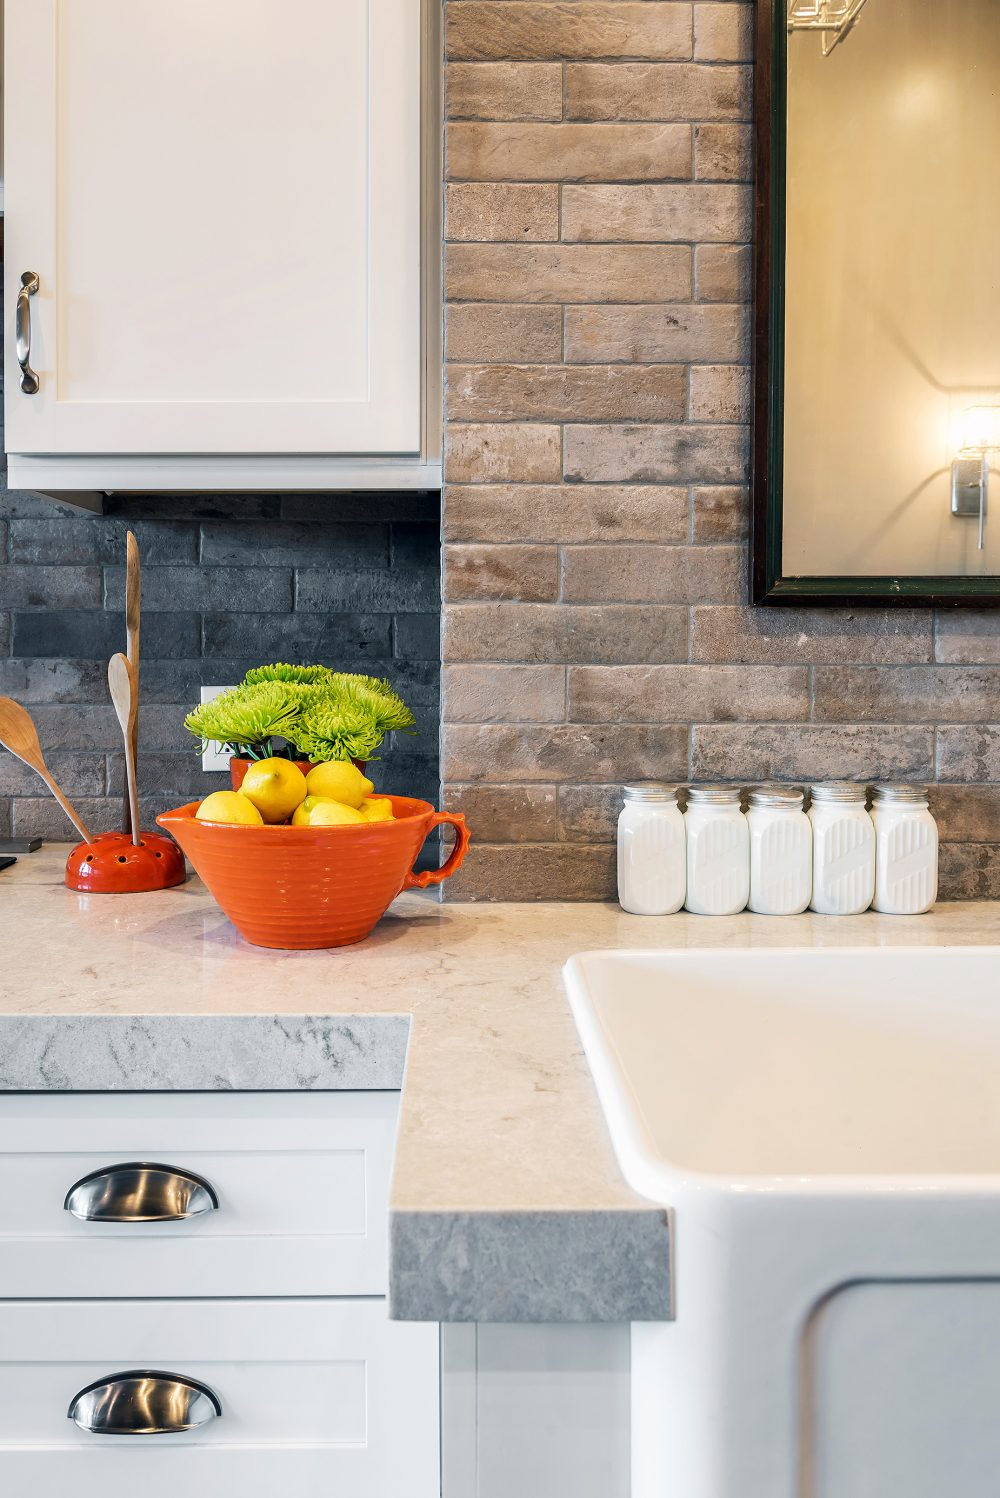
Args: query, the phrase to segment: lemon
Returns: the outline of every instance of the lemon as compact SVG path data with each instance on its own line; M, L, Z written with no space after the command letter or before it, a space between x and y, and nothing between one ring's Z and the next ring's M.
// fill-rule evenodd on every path
M248 769L239 792L253 803L265 823L274 824L286 821L307 796L306 778L298 767L288 759L270 758L256 762Z
M251 825L263 825L263 818L253 802L239 792L229 791L219 791L211 794L201 802L196 813L196 819L219 823Z
M359 811L367 822L381 822L395 819L392 808L392 804L386 797L368 797L360 804Z
M305 776L309 794L330 799L356 809L374 789L373 782L367 779L351 761L339 760L318 764Z
M332 800L323 799L310 811L309 827L347 825L364 825L366 819L356 809Z
M292 825L299 826L305 826L309 825L311 813L316 806L325 800L331 799L308 794L296 809L292 817Z

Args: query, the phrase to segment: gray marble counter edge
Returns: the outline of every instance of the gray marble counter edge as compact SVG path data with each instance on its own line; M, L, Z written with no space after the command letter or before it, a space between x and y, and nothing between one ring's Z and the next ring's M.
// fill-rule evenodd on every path
M672 1317L669 1212L651 1205L648 1209L612 1211L391 1211L389 1316L400 1320L459 1322L599 1322L666 1321Z
M398 1090L402 1084L410 1023L408 1015L0 1015L0 1091Z
M670 1245L668 1213L654 1206L622 1211L391 1211L390 1216L390 1315L402 1320L539 1322L661 1320L670 1317ZM0 1091L398 1090L402 1086L410 1024L407 1015L46 1015L0 1015Z

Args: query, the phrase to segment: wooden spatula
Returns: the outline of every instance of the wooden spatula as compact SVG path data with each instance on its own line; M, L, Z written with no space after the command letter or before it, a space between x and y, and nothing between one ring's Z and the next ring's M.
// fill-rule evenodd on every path
M134 740L135 723L137 712L137 699L132 668L127 657L121 653L117 653L109 660L108 673L109 689L118 720L123 732L131 834L133 845L138 846L140 842Z
M137 760L140 629L141 580L140 554L136 536L129 530L126 540L126 593L125 602L126 624L126 653L131 670L136 707L132 737L132 755L137 779ZM123 831L133 831L131 803L129 792L126 785L123 807Z
M89 843L93 840L86 826L59 787L46 766L33 720L25 709L10 698L0 697L0 743L35 771L45 783L84 840Z

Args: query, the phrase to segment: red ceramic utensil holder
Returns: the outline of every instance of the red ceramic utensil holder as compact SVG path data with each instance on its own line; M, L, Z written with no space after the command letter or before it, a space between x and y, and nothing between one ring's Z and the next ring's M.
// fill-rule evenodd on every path
M282 949L328 948L357 942L368 936L400 890L436 885L456 871L464 858L471 839L463 815L436 811L430 803L412 798L390 796L395 820L359 825L312 827L281 825L247 826L200 821L195 816L199 803L194 801L156 818L159 824L170 831L225 914L248 941L259 946ZM444 866L414 876L411 870L423 843L433 827L446 823L455 827L456 844Z
M75 891L105 894L140 893L172 887L185 882L186 870L183 853L172 839L160 833L142 832L138 846L133 843L130 833L110 832L96 835L91 843L82 842L74 847L67 858L65 880L66 886Z

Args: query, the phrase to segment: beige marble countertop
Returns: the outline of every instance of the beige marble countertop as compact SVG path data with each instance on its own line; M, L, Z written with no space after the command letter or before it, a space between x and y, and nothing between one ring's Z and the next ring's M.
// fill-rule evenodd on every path
M397 1314L437 1313L433 1319L577 1319L629 1319L665 1313L669 1215L634 1194L621 1178L561 983L560 968L569 955L584 949L969 944L1000 942L1000 903L949 904L921 918L857 917L633 918L611 904L440 904L422 895L402 895L368 941L352 947L316 952L272 952L245 944L196 878L175 890L135 896L81 896L61 884L65 848L50 844L0 876L0 1088L250 1086L398 1086L404 1050L405 1076L392 1198ZM293 1056L294 1077L266 1072L271 1035ZM547 1273L566 1282L558 1290L541 1283ZM510 1283L490 1286L489 1277L506 1273ZM232 1021L255 1022L256 1029L237 1031Z

